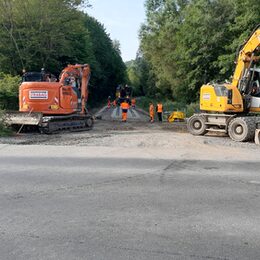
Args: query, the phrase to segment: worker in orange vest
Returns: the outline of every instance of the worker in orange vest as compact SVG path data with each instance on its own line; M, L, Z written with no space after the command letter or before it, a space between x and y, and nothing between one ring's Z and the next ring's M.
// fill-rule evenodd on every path
M110 108L111 106L111 97L109 95L108 99L107 108Z
M132 98L131 102L132 108L135 108L136 104L136 99L134 98Z
M162 116L163 110L163 106L161 102L159 102L156 107L156 110L158 117L159 122L162 122Z
M154 106L152 102L150 102L149 108L150 122L153 123L154 121Z
M127 120L127 114L129 107L129 103L125 100L121 103L122 115L122 122L126 122Z

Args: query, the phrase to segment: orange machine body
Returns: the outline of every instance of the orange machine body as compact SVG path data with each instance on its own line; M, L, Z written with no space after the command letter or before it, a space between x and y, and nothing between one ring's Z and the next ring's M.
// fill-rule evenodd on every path
M75 113L84 114L86 110L86 104L88 97L88 83L90 75L90 69L88 65L69 65L61 72L59 82L46 82L42 81L36 82L35 81L31 82L26 81L22 83L19 89L19 112L40 112L44 115L66 115ZM74 86L70 81L71 77L75 79Z

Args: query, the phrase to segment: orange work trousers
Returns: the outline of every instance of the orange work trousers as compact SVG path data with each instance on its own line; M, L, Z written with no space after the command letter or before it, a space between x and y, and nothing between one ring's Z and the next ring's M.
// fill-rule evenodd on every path
M150 113L150 122L154 122L154 114L152 113Z
M127 112L122 112L122 121L126 121L127 119Z

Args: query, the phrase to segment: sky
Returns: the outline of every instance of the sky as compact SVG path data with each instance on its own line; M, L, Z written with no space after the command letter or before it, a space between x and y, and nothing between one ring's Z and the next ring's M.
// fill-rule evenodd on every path
M142 23L145 21L145 17L144 0L89 0L89 3L93 6L85 10L88 14L96 18L106 28L106 32L110 35L111 40L117 39L120 43L120 47L123 61L125 62L130 60L135 59L138 48L139 47L138 32Z

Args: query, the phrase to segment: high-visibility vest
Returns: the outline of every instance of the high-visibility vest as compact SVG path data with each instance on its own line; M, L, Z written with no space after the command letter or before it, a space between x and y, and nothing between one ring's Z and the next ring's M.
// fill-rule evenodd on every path
M162 113L163 109L163 105L161 104L157 104L157 112Z
M128 110L129 106L130 105L126 102L122 102L121 105L122 110Z

